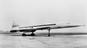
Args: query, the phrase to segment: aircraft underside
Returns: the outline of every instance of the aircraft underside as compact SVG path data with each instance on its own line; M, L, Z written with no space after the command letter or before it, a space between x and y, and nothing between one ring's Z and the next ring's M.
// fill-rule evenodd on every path
M23 36L35 36L35 33L33 32L30 34L26 34L24 31L22 35Z

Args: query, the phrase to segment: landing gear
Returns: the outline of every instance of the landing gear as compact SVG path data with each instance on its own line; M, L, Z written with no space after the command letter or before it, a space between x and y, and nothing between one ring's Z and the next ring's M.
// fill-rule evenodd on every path
M31 36L35 36L34 31L33 33L32 31Z
M48 28L48 36L50 36L50 28Z
M34 32L33 32L30 34L23 33L22 36L35 36Z
M22 35L23 36L27 36L24 32Z

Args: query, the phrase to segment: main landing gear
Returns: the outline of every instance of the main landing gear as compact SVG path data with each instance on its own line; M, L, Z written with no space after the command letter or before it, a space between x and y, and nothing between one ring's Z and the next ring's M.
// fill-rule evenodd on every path
M48 36L50 36L50 28L48 28Z
M23 33L22 36L35 36L34 32L33 32L30 34Z

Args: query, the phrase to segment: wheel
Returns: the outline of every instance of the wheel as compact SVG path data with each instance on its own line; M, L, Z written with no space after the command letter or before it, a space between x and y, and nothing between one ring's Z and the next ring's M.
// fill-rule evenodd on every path
M23 33L22 36L27 36L27 35Z

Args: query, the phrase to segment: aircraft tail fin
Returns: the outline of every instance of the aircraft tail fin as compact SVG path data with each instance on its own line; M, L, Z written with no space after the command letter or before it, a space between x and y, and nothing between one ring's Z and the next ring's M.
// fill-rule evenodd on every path
M18 25L12 25L12 28L20 26Z
M16 24L13 22L12 28L17 27L20 25Z

